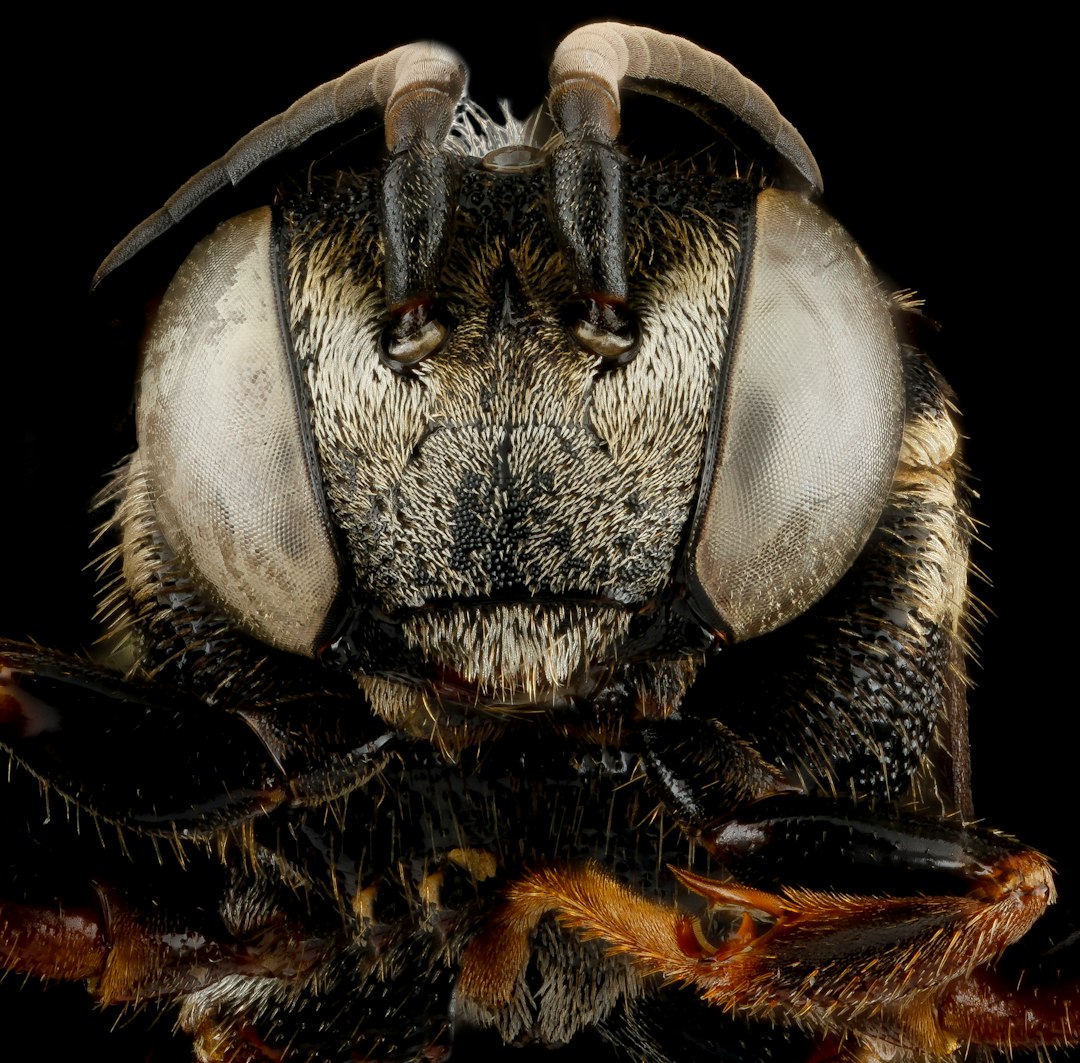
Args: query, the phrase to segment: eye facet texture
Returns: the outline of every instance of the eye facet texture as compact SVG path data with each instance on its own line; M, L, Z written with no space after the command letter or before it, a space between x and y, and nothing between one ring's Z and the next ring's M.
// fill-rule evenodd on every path
M192 251L168 288L145 345L138 420L141 459L146 470L156 516L165 539L205 590L252 635L280 649L311 655L338 589L338 567L302 415L303 408L282 321L272 242L272 213L266 207L227 221Z
M713 472L690 561L690 579L738 641L771 631L809 608L847 571L881 516L896 466L905 412L900 356L887 301L867 263L845 229L798 195L772 190L759 195L751 260L730 359Z

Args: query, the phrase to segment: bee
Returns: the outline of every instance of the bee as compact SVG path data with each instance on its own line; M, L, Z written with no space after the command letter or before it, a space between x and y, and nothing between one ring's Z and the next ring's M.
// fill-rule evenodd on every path
M448 646L463 641L472 644L490 642L494 634L511 632L517 624L517 642L521 641L520 626L526 622L509 615L505 602L512 599L516 586L537 577L527 578L518 571L493 590L486 585L458 583L440 597L452 599L456 597L474 602L467 609L489 609L488 627L468 630L450 624L444 633L440 629L414 639L429 658L438 657L438 676L428 675L428 688L422 697L402 695L398 679L418 666L394 640L380 641L380 630L372 629L369 609L363 626L358 628L341 627L335 632L337 638L326 641L335 648L333 651L344 655L337 667L363 676L367 685L361 689L372 704L377 704L376 715L394 734L407 736L410 741L426 742L436 758L435 763L449 766L446 770L435 768L438 785L446 785L449 772L456 779L460 776L474 780L482 793L485 787L491 787L496 779L514 779L514 771L505 770L500 774L488 765L498 764L498 754L485 754L490 759L484 763L476 762L478 747L508 748L502 745L507 721L520 721L523 711L543 709L544 728L557 734L574 749L575 771L581 771L582 743L591 743L594 754L597 748L610 753L614 750L630 761L625 780L614 769L605 768L611 779L618 779L620 796L624 790L639 790L655 803L659 813L655 810L648 816L635 804L631 810L620 805L620 812L634 814L628 818L632 818L635 828L640 828L640 837L649 838L650 833L659 834L659 840L648 843L654 848L646 847L648 868L660 867L659 861L667 861L667 850L662 847L671 843L677 849L670 859L677 868L683 868L681 881L695 884L706 893L711 888L705 884L713 879L692 878L690 863L694 849L712 850L712 856L721 866L724 860L716 856L719 842L717 841L717 817L710 802L700 803L696 793L691 794L692 800L683 800L680 788L683 781L680 773L691 772L691 790L700 790L702 788L702 780L707 779L706 789L718 789L708 766L698 766L695 757L687 758L684 751L688 743L697 747L706 738L716 740L715 735L708 731L702 735L691 732L689 739L677 728L642 726L640 720L654 718L662 724L670 718L702 716L701 710L690 711L683 710L683 698L689 681L689 665L673 665L672 660L694 660L694 668L699 668L698 658L712 660L713 645L694 645L693 647L687 645L689 637L682 628L677 635L671 634L672 626L668 623L661 636L656 636L659 641L649 642L653 635L638 637L638 642L648 648L635 651L651 668L656 661L664 661L664 669L655 669L650 679L627 675L624 669L617 677L602 673L598 678L592 665L565 666L558 681L532 679L516 675L508 680L510 670L504 656L494 658L494 664L486 664L482 655L479 660L440 657L432 648L435 644ZM529 923L529 932L538 935L534 940L548 943L534 947L538 956L562 956L560 950L585 957L584 963L606 972L605 977L617 982L618 977L628 980L628 985L648 984L657 974L684 978L674 970L657 965L659 962L647 955L649 950L643 940L623 941L617 934L623 931L609 922L602 921L604 905L598 894L623 883L612 883L610 873L592 870L592 864L583 862L583 853L589 848L574 850L574 845L553 844L551 865L565 868L554 880L543 878L545 867L520 866L517 874L510 874L496 862L496 873L492 875L484 875L482 870L492 853L487 848L458 845L451 851L468 850L465 855L458 853L458 862L442 853L443 866L401 880L400 887L435 890L434 900L420 892L410 898L437 907L445 901L434 883L427 881L435 876L451 877L459 874L473 879L472 889L478 894L464 906L466 914L455 926L457 941L452 943L444 963L445 971L457 969L472 977L465 990L457 985L454 989L454 1014L467 1016L465 1024L496 1031L500 1041L520 1040L523 1036L556 1039L556 1034L538 1032L539 1027L533 1028L521 1023L516 1027L505 1017L506 1010L520 1009L524 998L520 992L512 992L510 1005L504 1005L492 988L492 980L485 972L496 971L511 979L518 977L506 955L501 940L510 937L512 927L522 922ZM559 203L564 215L567 214L566 204L575 202L579 191L561 201L556 194L553 208L555 237L546 250L551 260L561 256L572 282L564 282L559 304L565 304L565 310L551 317L574 338L576 343L593 359L598 359L597 379L604 383L616 382L619 375L626 376L640 370L641 360L654 349L646 346L645 354L637 349L638 344L648 344L659 330L655 326L649 327L647 320L640 317L640 310L630 298L619 304L616 300L589 299L589 292L621 297L616 284L604 285L618 269L623 236L612 241L613 247L596 256L600 264L590 261L580 246L575 245L574 216L560 221ZM438 284L428 285L440 299L433 298L427 309L435 308L428 318L421 320L420 340L412 327L416 320L399 311L414 312L413 302L418 293L426 298L428 293L411 273L417 263L404 254L398 280L404 296L397 300L389 297L383 300L390 305L377 319L381 330L378 339L370 338L381 368L399 374L410 387L423 380L445 343L453 345L462 334L468 335L468 313L462 311L465 301L458 297L457 302L443 294L443 288L453 289L445 280L447 267L440 263L436 272ZM642 889L641 867L635 872L635 886L646 898L639 897L637 899L646 905L654 905L641 911L638 925L643 925L647 914L658 919L668 918L669 911L671 920L691 919L696 941L699 938L705 943L702 947L713 947L716 928L707 921L716 918L714 909L708 909L711 914L687 912L674 906L672 894L680 878L676 871L662 882L648 879L648 889ZM723 636L718 640L733 642L729 656L734 660L740 644L745 643L748 647L755 644L747 639L754 624L766 628L773 621L758 617L733 623L728 612L722 615L713 596L717 583L703 574L707 564L692 554L689 564L694 570L685 579L703 586L713 616L700 616L701 602L689 608L689 614L698 627L708 627L710 621L713 634ZM209 700L219 702L239 681L232 677L223 680L218 661L202 672L211 678L200 690L199 668L187 655L164 652L159 644L153 669L160 685L166 681L182 690L186 684L200 691ZM409 754L397 751L392 763L399 766L395 770L381 764L376 770L378 785L392 795L396 790L399 795L381 797L378 807L384 809L396 799L401 802L400 791L416 787L415 779L427 779L432 770L427 761L419 759L411 745ZM622 653L634 656L625 649L627 635L614 636L604 629L604 624L577 612L560 613L554 628L550 632L545 628L547 642L553 643L566 632L590 645L605 639L610 643L617 637L622 640ZM778 1047L769 1047L770 1052L780 1053L775 1058L784 1058L782 1052L799 1053L800 1037L837 1037L836 1026L838 1026L835 1008L825 1008L825 1017L801 1025L791 1020L782 1033L775 1036ZM353 188L351 194L358 195L360 214L368 218L383 217L382 239L386 241L386 218L398 219L409 233L439 231L436 220L424 216L423 225L412 225L408 211L383 203L380 205L376 183L376 191L363 191L362 181L359 193ZM248 633L293 652L293 656L313 656L296 642L288 643L285 647L280 646L282 635L260 627L246 607L235 600L222 602L224 579L215 579L204 572L201 580L209 580L219 588L212 595L215 607L229 615L244 615L243 626ZM696 1024L710 1030L712 1022L721 1023L726 1004L722 1000L714 1010L700 1008L695 999L682 990L660 995L664 1008L671 1008L670 1015L692 1014ZM370 596L370 580L388 573L410 594L416 584L422 582L421 568L404 574L393 571L393 558L376 562L373 549L352 547L352 558L368 559L372 572L366 576ZM751 797L763 798L764 794L775 791L775 799L781 802L787 787L827 791L828 785L814 784L794 769L789 774L765 772L768 781L751 791ZM247 841L240 848L250 854L277 852L284 862L293 861L292 873L297 873L295 853L289 852L283 832L299 830L291 819L286 830L280 823L273 828L277 833L274 834L275 843L271 846L264 837L246 849ZM349 909L364 925L393 926L393 909L390 910L390 915L378 910L366 911L363 882L356 883L349 899ZM585 534L575 530L574 519L583 514L586 518L600 513L606 496L604 490L586 496L580 511L551 522L557 529L569 530L570 539L577 535L579 539ZM483 216L483 209L470 213L459 206L453 225L446 225L449 242L448 255L455 252L456 243L462 233L474 232L480 225L474 215ZM433 321L450 339L439 337L431 350L423 350L415 365L408 358L399 357L402 347L415 351L417 341L423 349L428 343L424 329ZM269 1022L271 1040L267 1042L267 1051L275 1050L272 1037L285 1038L281 1043L295 1044L301 1034L294 1031L282 1034L276 1004L269 1010L269 1013L274 1016ZM637 1037L633 1050L640 1050L641 1043L651 1045L645 1026L655 1021L647 1007L641 1013L649 1018L637 1018L637 1032L627 1037ZM569 891L588 894L590 891L598 895L588 905L585 917L575 910L564 895ZM614 714L610 702L625 703L629 697L638 707L631 714L620 710L628 718L624 725L620 714L618 732L612 730L611 718ZM609 947L620 947L631 959L621 962L606 958L606 948L583 944L584 937L595 936ZM257 903L252 899L270 878L253 870L242 895L253 905ZM354 772L348 783L334 782L332 788L345 785L346 789L362 788L366 797L369 780L363 777L368 768L357 769L354 764L348 771ZM871 802L873 782L861 776L850 786L862 802ZM232 1035L241 1024L240 1010L226 1020L215 1018L209 1024ZM590 713L594 713L595 719L588 715L564 715L561 719L556 711L575 702L588 702ZM219 863L210 860L209 870L189 872L191 882L210 882L220 871ZM308 1009L314 1014L320 1009L325 1017L332 1005L325 1003L327 998L333 1000L333 994L319 988L312 993L313 1000L319 1001L318 1010L313 1003ZM652 206L660 194L646 183L630 191L648 206ZM296 1014L297 1030L307 1031L324 1020L308 1018L308 1011L298 1004ZM424 1047L429 1052L431 1044L439 1044L438 1037L442 1034L418 1027L410 1032L423 1042ZM554 816L554 809L559 806L559 795L574 792L570 782L555 782L549 811ZM596 1023L581 1021L582 1031L571 1030L571 1042L587 1037L596 1029L606 1029L603 1022ZM472 510L471 525L482 528L485 513L492 520L492 511L485 511L475 503ZM319 907L313 903L306 892L312 888L309 885L290 887L298 897L303 898L302 908ZM337 721L344 715L338 711L318 717L328 729L322 735L326 739L336 728L337 724L327 724L325 720ZM626 594L622 584L604 583L604 597L619 600L619 594ZM195 641L209 651L217 650L221 640L203 635ZM531 771L518 769L521 785L535 785L535 779L542 776ZM679 508L688 513L691 507L690 495L684 489L682 500L668 505L677 511ZM335 807L331 818L347 816L346 811L337 811L336 806L332 806L331 798L335 800L342 795L324 791L323 796L327 799L327 808ZM703 423L695 430L686 432L686 436L699 442L708 436ZM99 801L88 801L90 813L109 821L110 815L102 812ZM504 313L512 317L517 312L514 299L504 294ZM595 166L600 174L604 173L603 155L589 155L589 165ZM581 464L585 451L575 451L568 441L571 465ZM173 817L172 828L181 833L193 829L196 834L202 825L177 826L179 820ZM313 919L308 929L318 941L326 931ZM729 894L721 899L717 893L711 897L721 908L736 903ZM382 282L384 292L390 292L396 283L389 269ZM664 202L664 209L678 219L680 204ZM614 994L617 999L631 999L637 989L624 989ZM676 1044L663 1046L677 1058L687 1047ZM536 475L547 473L550 476L552 470L550 463L534 465ZM612 319L596 309L609 310L614 306L616 315L616 328L609 327ZM579 647L571 649L569 659L589 660ZM408 234L401 242L408 248L415 247L419 237ZM368 223L367 237L377 241L381 230ZM320 979L327 984L334 983L329 970L320 967ZM404 599L395 599L395 607L381 611L391 613L405 609ZM138 497L138 492L124 490L129 509L136 509L131 497ZM137 523L134 514L121 519L128 531ZM420 181L426 188L436 180L425 170ZM494 209L484 195L477 192L477 185L471 191L480 197L481 206ZM332 683L326 684L334 700L344 696ZM587 559L580 553L574 556L575 563L587 568ZM538 515L535 502L526 507L526 517ZM520 570L523 558L520 556L505 563ZM155 859L161 861L165 866L171 866L169 855L156 854ZM610 190L605 190L602 177L596 178L601 187L601 204ZM529 595L531 599L543 599L545 595L530 587ZM727 1036L737 1038L744 1035L715 1034L719 1046ZM452 461L448 453L435 464L436 466L444 466ZM639 617L659 610L651 604L648 610L638 609ZM608 210L594 210L601 218L618 214ZM459 482L452 494L463 497L465 488ZM660 538L660 533L654 530L637 538ZM347 410L333 414L338 423L347 417ZM303 829L309 829L313 817L305 813ZM629 492L608 489L607 494L623 497ZM437 557L439 551L428 546L423 547L432 558ZM964 784L957 784L952 787L960 795L962 804ZM498 887L483 887L482 882L494 878ZM379 976L388 987L394 984L394 978ZM195 521L216 527L218 519ZM411 812L404 816L411 824L419 817ZM210 832L220 843L219 824ZM292 208L302 213L304 210L312 211L310 204ZM816 181L812 173L800 176L812 184ZM585 989L571 997L579 1005ZM172 540L174 549L176 532L165 534L165 540ZM589 237L583 241L587 253L593 247ZM363 805L359 796L350 798L353 806ZM504 835L489 831L494 841L501 841ZM581 840L571 831L568 839L572 844ZM380 952L380 962L392 966L386 955ZM198 865L198 860L190 855L185 857L189 864ZM610 534L604 536L596 544L598 547L608 542ZM699 506L699 515L706 520L710 514ZM727 811L736 812L740 803L737 799ZM416 1001L406 998L406 1003L398 1007L412 1007ZM189 593L185 586L178 589L172 584L175 593ZM490 547L472 545L472 548L481 553ZM806 163L801 151L794 153L799 162ZM963 521L958 519L958 541L964 537L960 531ZM455 359L462 356L458 352L466 348L453 347ZM559 592L565 594L567 582L559 583ZM320 660L329 659L320 644ZM362 530L352 529L352 535L362 538ZM763 630L761 646L771 636ZM887 757L877 757L879 767L886 763ZM221 884L222 894L235 886ZM649 247L652 256L662 255L656 248ZM203 1043L203 1052L210 1052L209 1041ZM244 655L239 655L240 671L243 671ZM625 692L636 684L636 693L629 695ZM617 848L626 849L625 841L615 843ZM850 1032L857 1039L861 1035L857 1028ZM738 773L741 782L748 774L740 770ZM880 813L866 811L871 820ZM507 452L513 453L513 441L507 445ZM649 232L648 226L639 225L639 231ZM381 732L371 740L380 741L384 736ZM227 234L222 238L227 245L232 238ZM197 1025L197 1019L188 1018L189 1025ZM589 578L599 581L595 569ZM617 350L609 349L612 336ZM642 598L640 589L629 592ZM625 320L618 316L628 307ZM247 816L238 817L237 823L247 821ZM609 797L613 809L618 799ZM567 493L561 489L556 492L561 498ZM628 901L626 906L615 905L631 912ZM706 867L712 872L713 866L706 859ZM358 652L363 660L349 656ZM632 724L631 719L636 715L639 724ZM319 313L318 306L313 306L311 313ZM638 362L639 370L632 369L633 362ZM423 528L418 541L423 546ZM530 533L532 539L538 539L539 533ZM482 834L481 826L473 825L476 831ZM616 1034L604 1033L610 1041ZM487 154L501 150L493 146ZM875 408L886 404L875 400ZM328 750L320 743L320 754ZM744 1049L749 1053L766 1049ZM675 611L675 615L686 617L684 612ZM335 209L347 212L339 203ZM199 562L196 567L205 568L205 562ZM522 251L526 255L533 253L529 248ZM941 802L948 808L950 798ZM282 901L280 907L284 910L289 907ZM654 219L664 216L654 211ZM477 704L485 712L476 713ZM743 630L730 630L744 624ZM527 727L534 727L534 721L528 721ZM130 842L131 848L137 848L137 842ZM627 291L633 290L629 281L627 282ZM627 734L624 740L622 729L625 726ZM149 990L140 990L144 995L150 995ZM646 706L651 700L660 704ZM567 852L568 848L576 853L576 857ZM481 606L477 604L481 598L486 602ZM805 881L793 882L793 885L805 884ZM371 948L373 937L366 941ZM265 1034L256 1030L259 1039ZM466 772L461 765L471 766ZM390 183L383 178L383 187ZM380 1037L389 1037L389 1034L380 1033ZM865 1050L863 1041L856 1041ZM693 210L701 209L695 202ZM593 796L586 786L584 792ZM304 800L295 802L303 807ZM664 839L673 838L675 840L667 843ZM325 190L314 194L329 194ZM212 625L214 615L208 615ZM804 1025L810 1025L808 1035ZM296 995L291 988L287 994ZM685 909L686 897L681 900ZM499 159L491 159L493 166ZM669 563L669 569L674 567L674 562ZM194 550L193 547L184 547L185 550ZM54 789L60 785L54 780ZM335 881L334 890L340 890ZM501 928L501 934L492 929ZM406 948L398 943L394 947ZM722 750L723 743L715 748ZM730 928L723 933L733 933ZM567 83L574 85L574 78ZM152 625L152 618L145 622ZM144 377L144 389L148 386ZM339 544L331 544L340 550ZM130 548L137 554L138 548ZM259 701L266 702L265 695ZM873 1037L881 1031L873 1031ZM360 611L353 609L354 616ZM341 896L336 897L341 905ZM426 162L416 164L426 166Z

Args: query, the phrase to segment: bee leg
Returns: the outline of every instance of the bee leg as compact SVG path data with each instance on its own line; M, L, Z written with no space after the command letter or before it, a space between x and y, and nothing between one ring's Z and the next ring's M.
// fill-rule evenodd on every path
M42 800L38 781L26 772L15 772L4 786L5 815L0 818L0 849L6 860L0 879L0 969L49 980L84 981L100 1003L123 1003L181 995L211 985L230 973L256 978L295 978L322 958L337 924L315 924L291 888L251 891L248 868L262 860L250 825L208 839L167 837L108 822L48 790Z
M780 890L785 883L799 882L800 888L874 896L899 893L931 897L955 892L957 884L967 890L966 896L988 901L994 893L1011 888L1016 866L1029 862L1045 880L1049 900L1055 894L1044 859L1001 836L952 822L897 815L869 817L864 810L848 809L836 803L786 796L758 803L753 809L698 834L698 841L737 878ZM971 1043L1017 1048L1074 1043L1080 1032L1080 938L1071 922L1074 913L1056 906L1018 941L1011 932L998 947L1010 946L991 969L980 966L950 981L938 1004L941 1026ZM1029 913L1036 914L1037 897L1031 897ZM1008 920L1002 919L996 927L1003 931Z
M813 1016L823 1029L859 1028L874 1039L917 1052L943 1056L963 1044L1006 1045L1061 1043L1067 1033L1067 1015L1080 1005L1077 987L1059 987L1038 1015L1028 1011L1024 1000L982 968L1025 934L1055 898L1048 863L1037 853L1003 845L989 873L964 896L876 898L788 890L780 895L723 884L689 872L675 871L681 882L707 899L711 909L734 908L743 912L739 931L716 944L694 924L697 953L685 933L680 948L688 960L696 956L700 965L690 980L701 989L704 999L765 1015ZM1013 1028L1017 1015L1027 1014L1025 1029ZM686 978L689 971L683 959L683 974L658 966L663 972ZM874 941L873 957L866 949Z
M79 981L97 977L104 968L107 953L100 908L96 905L67 905L57 909L0 900L0 968L6 971L27 974L46 979Z
M209 906L167 907L159 902L139 904L137 886L129 892L96 881L75 904L0 899L0 968L49 980L87 981L94 996L104 1005L175 996L203 989L232 974L253 977L294 977L312 967L323 955L325 944L303 930L295 920L270 919L260 933L243 942L231 936Z
M940 963L942 991L935 1003L935 1023L962 1042L1014 1048L1073 1043L1078 1033L1075 1017L1080 1009L1080 945L1073 927L1057 928L1054 924L1068 921L1070 912L1055 908L1028 933L1025 928L1054 900L1054 885L1045 859L1005 837L949 821L930 820L908 815L868 816L864 810L847 809L837 803L786 796L763 802L743 814L700 834L698 841L738 878L783 891L783 884L798 882L801 889L880 897L887 894L940 899L942 914L958 899L947 896L963 888L964 909L955 911L950 955L936 962L932 948L917 952L933 979L933 962ZM978 943L992 958L1006 948L992 972L964 939L978 930ZM868 901L866 931L876 933L881 910ZM915 966L908 965L910 986L919 978ZM1060 943L1046 950L1039 941L1056 939Z
M51 794L96 818L138 833L181 839L205 837L225 827L238 825L281 805L324 799L361 784L382 762L386 731L363 713L343 714L318 699L298 697L272 707L230 712L160 686L137 683L55 653L9 643L0 646L0 745L15 766L37 779L46 801ZM331 740L328 758L325 737Z
M983 967L951 982L943 994L940 1006L943 1024L962 1033L963 1038L971 1043L989 1045L1008 1050L1032 1049L1080 1043L1080 974L1076 971L1078 957L1071 956L1071 977L1056 969L1044 977L1033 976L1030 970L1007 978L1000 970ZM1080 952L1080 944L1074 932L1071 942L1071 952Z
M706 1001L743 1015L812 1028L829 1037L857 1027L866 1038L939 1057L986 1031L971 1015L964 991L949 992L952 983L982 987L986 983L969 976L1025 934L1055 896L1046 859L1003 838L984 833L967 894L957 896L868 897L790 889L776 893L716 881L689 871L674 870L681 882L708 903L707 912L696 916L640 896L594 865L578 869L546 868L527 875L508 888L506 899L464 954L459 991L495 1007L505 1004L529 954L531 935L542 915L551 910L566 927L605 942L613 952L627 954L642 971L696 987ZM1035 1030L1048 1041L1060 1040L1059 1028ZM1067 992L1066 1008L1079 1005L1075 990ZM992 1044L1000 1040L1000 1032L989 1031Z
M948 894L993 876L997 861L1010 852L1028 852L1001 835L963 825L959 820L938 820L893 812L877 813L842 802L785 795L760 802L696 834L696 840L734 877L776 890L797 883L801 888L849 893L880 894Z

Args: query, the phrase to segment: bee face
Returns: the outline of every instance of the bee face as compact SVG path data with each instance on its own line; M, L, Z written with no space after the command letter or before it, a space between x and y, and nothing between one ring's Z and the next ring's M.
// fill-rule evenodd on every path
M701 475L739 256L733 219L650 208L642 178L642 206L630 228L630 274L644 334L638 358L617 372L607 372L569 336L565 321L573 281L548 219L543 175L505 176L465 163L451 246L440 279L441 306L453 329L439 352L403 374L387 366L381 352L386 314L378 210L379 174L356 178L348 190L287 201L279 223L265 210L229 222L192 254L166 295L148 339L140 390L140 446L131 493L147 497L166 541L236 622L270 643L307 655L320 653L336 600L347 594L352 667L370 692L406 669L448 698L451 687L502 708L558 702L634 655L641 613L656 611L669 593ZM254 286L264 281L272 241L284 265L260 311L246 302L249 257ZM397 655L369 630L393 624ZM685 658L700 647L675 647L670 656ZM265 490L266 475L280 478L281 489ZM128 535L133 556L145 534ZM280 334L274 305L289 322Z
M634 615L667 590L702 466L711 394L717 385L735 259L733 238L710 240L723 226L706 219L695 231L674 218L658 234L644 217L634 229L635 259L648 250L651 269L631 266L642 318L649 321L639 358L619 372L601 372L593 355L572 341L564 321L573 293L566 263L548 225L542 182L472 172L465 178L462 202L477 201L477 210L459 210L442 303L453 327L444 347L404 378L379 362L382 315L379 259L366 258L359 284L347 264L357 260L351 228L298 238L292 254L296 294L292 312L306 322L298 352L315 405L314 429L332 515L341 528L358 597L402 623L405 642L425 648L455 641L460 624L519 626L523 642L504 648L519 664L487 651L488 664L440 661L482 686L521 685L528 673L545 673L553 687L565 684L569 670L613 657ZM546 662L545 642L561 627L570 636L567 608L574 610L598 647L566 646L566 663ZM695 248L704 285L673 255L676 235ZM491 635L478 634L470 652L497 642ZM493 200L503 208L496 223L486 220Z
M429 196L375 172L284 202L280 218L266 208L232 219L196 248L170 286L147 337L140 385L139 448L120 494L132 596L161 583L158 541L228 621L277 648L348 665L385 718L401 721L410 695L435 704L469 694L477 707L532 710L604 691L629 665L681 670L683 691L714 628L737 642L768 632L806 610L843 575L878 521L896 464L904 412L899 352L886 299L845 231L797 194L755 187L708 172L617 165L616 242L597 234L585 241L620 294L594 296L582 272L576 223L555 217L570 183L593 195L587 151L528 146L533 172L506 174L488 161L506 148L451 158L417 185L444 183L426 267L425 290L386 310L401 268L389 262L400 229ZM576 305L624 304L635 336L632 349L612 361L575 330ZM405 366L386 355L401 313L431 315L438 343Z
M283 658L345 673L389 726L448 745L445 733L415 723L433 712L466 717L480 709L501 719L567 712L587 702L625 720L670 716L706 655L719 610L711 568L698 571L696 599L691 586L708 474L732 333L732 289L740 237L738 219L693 208L685 217L656 208L651 193L627 222L628 277L644 346L628 365L602 371L568 326L567 308L579 294L536 176L469 174L462 180L515 204L511 220L475 210L463 192L439 292L449 329L445 345L404 374L387 365L378 171L365 171L333 194L353 206L323 209L317 225L296 188L276 207L285 253L279 287L296 374L285 380L301 412L298 481L310 496L307 545L291 553L305 559L304 595L281 594L265 618L245 599L223 600L236 581L209 573L185 555L183 574L196 573L218 635L227 628L230 644L253 637ZM748 713L731 694L732 654L705 670L725 721L745 723ZM861 182L874 202L907 203L912 183L890 196L888 167L866 162L875 179ZM586 954L546 922L535 939L568 964ZM893 267L898 280L927 277L927 264ZM423 773L411 759L402 784L422 790ZM869 120L859 158L870 158L876 124ZM298 620L284 617L290 596L305 601ZM629 736L618 756L631 760L641 754ZM307 1003L308 1029L318 1026L318 1003ZM774 734L787 725L768 717L759 729ZM844 157L825 166L830 177L843 174ZM613 728L599 731L609 745L623 741ZM778 78L761 72L757 80L775 89ZM768 633L746 646L774 646ZM832 204L845 214L839 183ZM603 967L598 946L586 963ZM194 669L184 682L201 689ZM807 132L814 116L795 119ZM920 225L934 216L916 208ZM95 474L109 460L94 456ZM199 521L219 528L216 514Z
M391 375L378 358L381 290L378 259L368 258L359 285L347 266L355 251L334 232L293 250L298 294L292 310L306 325L299 355L314 396L315 428L330 504L345 533L359 585L388 613L454 600L590 598L633 607L659 595L667 583L701 470L709 411L723 349L735 261L735 236L708 218L694 230L653 210L634 227L631 275L642 318L644 350L623 372L600 372L596 357L573 342L562 319L573 295L565 262L546 222L543 190L532 187L509 195L525 201L503 226L484 225L479 214L459 214L443 303L454 327L444 347L405 379ZM504 179L479 174L464 196L493 197ZM309 261L326 262L325 246L333 242L336 261L314 271ZM677 241L688 249L675 258ZM648 251L648 272L639 260Z

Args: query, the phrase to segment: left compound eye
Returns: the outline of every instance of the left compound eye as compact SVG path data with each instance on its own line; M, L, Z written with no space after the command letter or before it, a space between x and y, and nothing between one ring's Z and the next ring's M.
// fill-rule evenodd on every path
M264 208L225 222L187 257L167 291L145 344L138 418L139 448L137 459L147 480L158 528L186 568L222 608L254 636L280 649L311 655L338 590L338 565L324 510L294 358L282 314L271 210Z
M857 246L837 223L798 195L772 190L759 195L747 278L732 340L711 477L703 487L703 502L689 556L689 578L698 602L740 640L769 632L808 609L846 573L880 518L896 468L905 414L901 359L887 300Z

